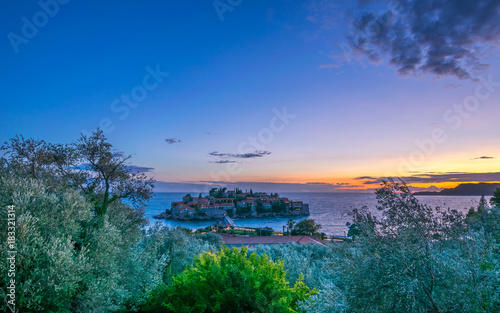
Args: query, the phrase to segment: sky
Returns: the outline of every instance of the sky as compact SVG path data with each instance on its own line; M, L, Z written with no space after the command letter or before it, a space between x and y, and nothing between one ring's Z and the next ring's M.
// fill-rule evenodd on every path
M51 142L69 143L100 126L116 150L132 155L131 164L157 180L157 191L203 191L214 185L269 191L348 192L371 191L386 177L400 177L417 190L439 190L467 182L500 182L500 56L500 0L433 1L429 0L381 1L291 1L232 0L200 1L95 1L57 0L23 1L5 0L0 3L0 28L4 35L0 41L0 141L4 142L17 134Z

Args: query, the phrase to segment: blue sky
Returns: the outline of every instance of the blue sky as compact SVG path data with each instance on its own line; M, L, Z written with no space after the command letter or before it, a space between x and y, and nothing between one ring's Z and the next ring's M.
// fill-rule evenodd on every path
M453 105L473 104L480 77L500 82L497 33L498 1L415 2L399 7L376 1L345 1L338 5L325 1L78 1L46 1L30 2L4 1L1 5L0 27L2 31L0 67L1 141L18 134L54 142L69 142L78 138L81 132L105 125L110 142L120 151L132 154L134 165L153 168L148 174L168 184L160 185L167 191L185 190L197 184L211 184L215 181L258 183L273 183L280 190L345 191L374 188L374 177L405 176L417 188L449 187L463 181L498 181L500 90L481 88L488 95L475 107L459 116ZM285 111L294 116L285 122L275 113ZM434 11L437 20L426 21L423 12ZM432 140L435 129L441 130L443 140ZM249 137L257 138L257 145L248 146ZM25 23L35 23L35 34ZM475 175L454 177L458 173L470 173ZM388 11L395 15L383 21ZM370 26L382 25L382 31Z

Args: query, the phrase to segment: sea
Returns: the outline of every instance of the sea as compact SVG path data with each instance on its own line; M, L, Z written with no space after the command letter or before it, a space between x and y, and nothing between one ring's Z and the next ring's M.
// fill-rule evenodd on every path
M375 194L371 193L280 193L280 196L295 200L301 200L305 203L309 203L310 212L310 216L293 217L295 222L308 218L313 219L322 226L321 231L328 235L345 236L348 231L348 223L352 223L352 218L350 214L354 208L368 207L375 215L379 214L376 208L377 203ZM158 222L169 227L173 227L180 226L192 229L203 228L210 225L214 225L217 221L193 221L161 220L152 217L159 214L170 208L171 202L178 201L182 201L182 197L187 193L155 193L154 198L150 200L145 213L151 224ZM416 196L419 201L432 207L450 208L465 213L472 207L477 207L481 196ZM273 218L233 219L238 226L247 227L270 227L277 231L283 231L283 227L290 217L277 217Z

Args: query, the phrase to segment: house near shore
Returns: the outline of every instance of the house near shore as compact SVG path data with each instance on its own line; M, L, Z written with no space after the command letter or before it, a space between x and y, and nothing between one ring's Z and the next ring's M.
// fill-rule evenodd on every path
M167 214L174 218L186 219L221 218L226 215L239 217L260 216L268 216L274 214L279 214L289 216L309 215L309 206L300 200L290 200L285 197L279 197L277 193L269 195L265 192L247 192L243 193L240 189L236 189L223 192L214 193L217 197L209 195L204 197L193 197L189 194L183 197L181 202L171 202L171 210Z
M226 246L231 247L254 247L260 245L267 245L282 244L293 243L304 244L325 245L315 236L250 236L246 237L242 236L238 236L227 234L220 234L223 242Z

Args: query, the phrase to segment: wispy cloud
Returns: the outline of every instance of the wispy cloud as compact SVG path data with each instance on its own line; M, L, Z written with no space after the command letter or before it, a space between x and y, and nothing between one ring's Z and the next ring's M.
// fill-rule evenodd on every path
M478 160L491 159L495 159L495 157L487 156L480 156L482 157L478 157L471 159L474 160Z
M228 160L221 160L217 161L209 161L209 163L223 164L232 163L237 163L236 161Z
M355 188L364 187L364 186L357 185L353 185L349 183L339 182L341 183L335 183L315 182L308 182L304 184L306 185L315 186L326 186L337 189L351 189Z
M219 135L219 133L206 131L204 133L207 135Z
M220 157L225 158L238 158L245 159L254 158L258 158L272 154L270 153L272 152L259 150L251 153L240 154L230 153L219 153L218 151L210 152L209 155L212 156Z
M455 84L451 83L444 86L446 87L443 88L450 89L455 89L459 88L463 86L462 84Z
M398 73L403 76L419 76L423 74L430 74L438 77L451 76L463 80L475 80L475 76L490 66L479 61L486 57L485 51L492 51L494 47L499 46L500 22L500 0L452 1L417 0L397 1L396 6L387 6L386 1L374 0L358 1L358 5L353 16L349 38L350 45L355 53L365 56L373 63L386 63L397 68ZM379 11L380 5L386 6L385 10Z
M164 140L169 144L172 144L179 143L182 141L176 138L168 138Z
M154 168L150 167L145 167L133 165L131 165L127 167L129 171L133 172L134 173L143 173L150 172L154 170Z
M323 64L319 66L320 69L327 68L339 68L340 66L341 65L333 64Z
M363 176L354 178L356 180L364 180L368 179L370 180L377 179L376 177L368 176Z
M124 157L125 155L123 151L117 151L111 154L113 155L111 156L116 157Z

